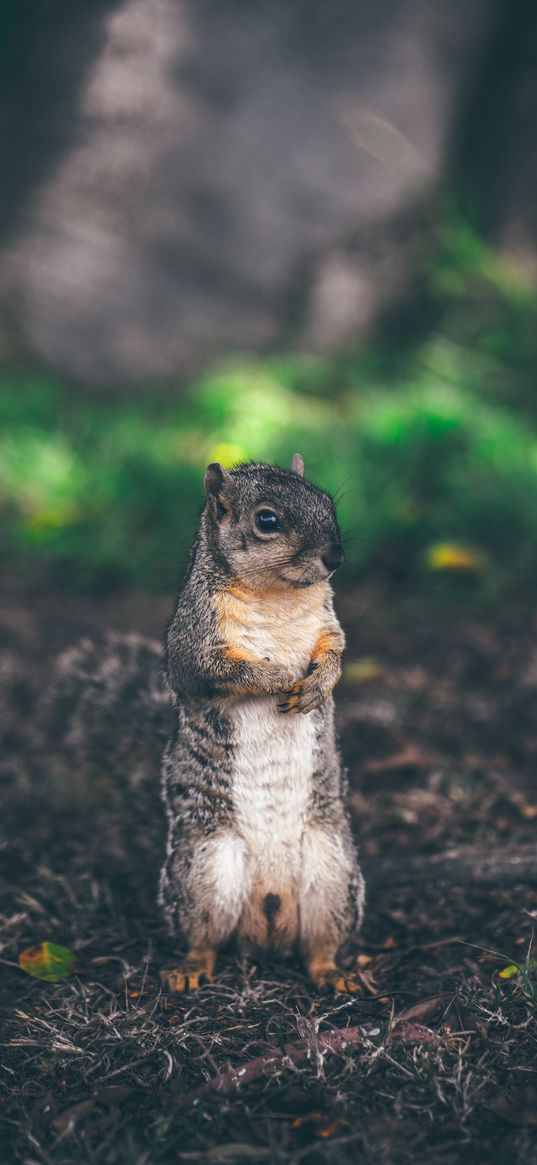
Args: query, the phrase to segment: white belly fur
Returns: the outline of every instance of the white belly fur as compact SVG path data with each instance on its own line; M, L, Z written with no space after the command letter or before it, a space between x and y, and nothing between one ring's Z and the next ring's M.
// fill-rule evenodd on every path
M246 846L249 890L248 901L239 926L239 934L258 945L272 945L262 902L267 894L279 895L282 905L277 917L277 945L289 947L297 936L299 891L304 833L308 816L315 763L317 711L302 716L279 713L277 696L256 697L231 702L226 711L233 724L234 752L232 790L234 809L234 828ZM231 600L226 612L234 646L246 651L251 657L285 665L294 679L302 678L307 672L325 615L325 590L313 587L306 602L299 592L266 596L245 612L244 604Z
M311 785L314 760L316 714L292 715L279 713L277 696L244 698L229 709L234 728L235 752L233 791L237 825L248 846L255 867L268 871L276 865L280 873L296 871ZM247 627L241 628L240 644L257 658L286 664L295 679L305 676L319 633L319 609L322 599L321 593L314 603L304 604L297 609L296 596L275 596L259 605L253 618L250 611Z
M233 795L236 828L246 843L251 864L252 878L274 892L284 884L293 885L299 875L302 838L307 817L315 750L315 714L292 716L278 712L276 696L242 701L231 710L236 748L233 776Z

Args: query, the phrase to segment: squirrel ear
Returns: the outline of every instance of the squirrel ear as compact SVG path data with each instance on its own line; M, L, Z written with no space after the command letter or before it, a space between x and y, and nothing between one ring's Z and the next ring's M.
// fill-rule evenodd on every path
M212 463L207 466L204 477L204 485L206 494L209 501L213 505L217 518L221 519L230 510L233 490L233 483L231 475L220 463Z
M295 453L292 459L291 470L295 473L304 478L304 462L302 457L299 453Z

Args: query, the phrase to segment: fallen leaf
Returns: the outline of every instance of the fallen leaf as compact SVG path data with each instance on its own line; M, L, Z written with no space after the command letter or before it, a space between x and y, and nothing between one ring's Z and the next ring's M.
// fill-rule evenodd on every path
M347 661L344 666L342 679L344 683L355 684L360 684L379 677L383 674L383 669L381 664L373 657L364 657Z
M38 945L27 948L18 956L18 962L21 969L31 976L47 982L56 983L72 974L76 963L76 956L70 949L53 943L44 942Z
M524 966L513 964L507 965L498 972L498 977L503 980L508 980L513 978L525 970L537 970L537 959L531 959L528 963L523 965Z
M516 964L511 964L506 966L498 972L498 977L502 979L507 980L512 978L519 974L520 969Z
M468 546L454 543L438 543L429 547L426 553L426 562L430 571L457 571L469 573L478 573L485 565L485 558L483 554Z
M450 997L448 994L439 994L422 1000L406 1008L398 1014L397 1020L422 1020L428 1018L444 1009Z

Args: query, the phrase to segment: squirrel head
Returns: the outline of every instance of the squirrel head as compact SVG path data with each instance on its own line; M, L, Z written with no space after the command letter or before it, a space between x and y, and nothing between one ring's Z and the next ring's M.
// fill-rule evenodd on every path
M205 520L209 545L229 574L252 588L263 590L307 587L329 578L344 558L333 500L327 493L304 480L304 464L299 454L295 454L290 471L260 463L245 464L228 471L217 463L209 464L205 474L206 507Z

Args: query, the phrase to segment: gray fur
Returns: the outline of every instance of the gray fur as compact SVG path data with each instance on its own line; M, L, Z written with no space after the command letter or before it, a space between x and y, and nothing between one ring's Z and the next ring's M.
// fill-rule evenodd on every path
M325 941L334 956L360 924L363 906L363 884L343 804L341 768L334 737L332 688L339 677L343 636L335 618L326 570L319 567L324 546L340 542L332 499L293 472L255 464L226 473L211 465L205 478L208 497L188 573L167 636L167 678L177 706L178 726L164 756L163 789L169 825L167 856L162 874L160 899L171 931L185 934L192 949L222 944L237 934L242 946L250 947L249 898L259 877L272 900L286 883L285 868L304 910L297 940L307 960ZM271 656L271 628L255 628L265 639L268 653L250 662L227 659L214 601L233 580L250 585L255 595L270 587L279 593L282 619L288 593L304 588L303 606L306 619L310 605L308 588L321 593L325 619L337 642L337 651L328 652L322 665L312 666L308 652L300 661L300 618L288 628L287 647ZM272 505L282 518L283 536L266 541L257 537L251 518L262 504ZM281 689L289 689L289 672L293 682L302 676L307 690L301 697L308 724L298 715L285 722L290 702Z
M164 818L158 802L158 776L163 751L175 721L163 674L161 645L136 634L108 634L97 640L84 639L58 656L49 685L38 706L37 729L39 765L57 811L87 821L88 854L102 861L139 872L140 859L146 859L148 870L156 861L164 840ZM148 880L156 884L156 875L147 874Z

